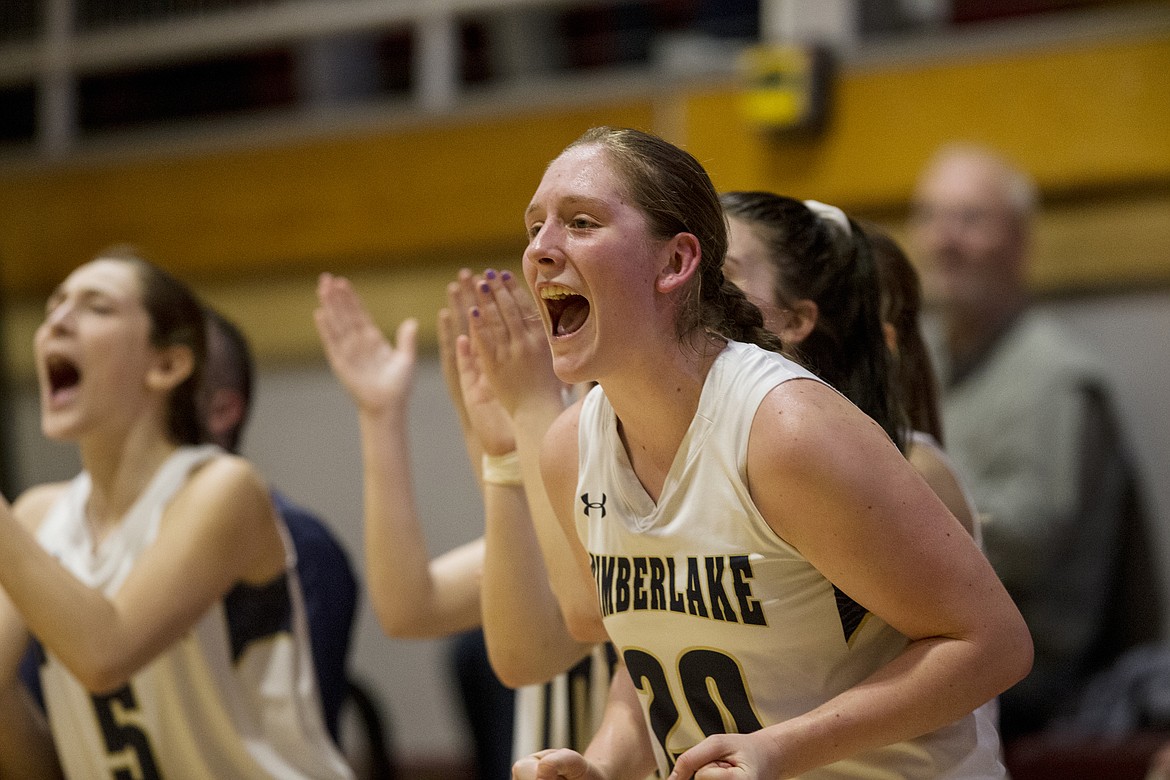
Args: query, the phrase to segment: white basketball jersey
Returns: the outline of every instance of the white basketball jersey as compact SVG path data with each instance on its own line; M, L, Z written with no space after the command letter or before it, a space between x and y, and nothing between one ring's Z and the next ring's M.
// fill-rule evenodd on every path
M527 756L544 749L565 747L584 752L601 722L612 677L611 654L604 643L593 646L589 655L570 671L558 675L548 683L524 686L516 690L513 737L513 760Z
M820 380L794 363L757 347L731 342L714 362L702 390L699 406L655 504L639 483L618 434L615 414L600 387L586 398L580 417L578 498L574 509L579 532L593 563L605 625L634 681L652 735L660 772L665 778L677 757L709 734L752 731L803 714L863 680L901 652L909 641L840 591L768 526L753 504L746 482L746 452L752 420L762 399L774 386L792 379ZM994 729L989 734L970 717L920 738L874 750L807 773L805 778L1003 778Z
M263 587L239 586L209 610L182 638L137 673L121 689L105 695L91 695L51 653L42 658L40 672L50 724L66 775L73 780L105 780L171 778L206 780L278 778L351 779L353 774L329 738L320 712L307 640L307 628L288 537L284 546L290 551L285 575ZM111 596L117 592L141 554L155 541L164 509L195 467L222 451L213 446L179 448L164 464L121 523L94 549L84 518L91 485L88 474L80 473L50 511L38 532L38 541L83 583Z

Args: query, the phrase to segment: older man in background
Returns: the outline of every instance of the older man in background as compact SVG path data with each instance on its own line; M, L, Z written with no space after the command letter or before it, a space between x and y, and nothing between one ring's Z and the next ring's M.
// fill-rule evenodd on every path
M987 555L1030 626L1037 656L1031 675L1001 697L1001 731L1006 741L1042 728L1069 709L1088 677L1108 664L1124 647L1159 636L1161 612L1150 553L1142 542L1143 524L1137 481L1117 418L1109 372L1092 350L1051 316L1032 306L1027 284L1030 239L1036 206L1036 190L1029 177L990 149L955 144L941 149L922 172L913 197L909 241L923 273L924 293L932 314L928 336L939 372L946 446L970 488L981 519Z

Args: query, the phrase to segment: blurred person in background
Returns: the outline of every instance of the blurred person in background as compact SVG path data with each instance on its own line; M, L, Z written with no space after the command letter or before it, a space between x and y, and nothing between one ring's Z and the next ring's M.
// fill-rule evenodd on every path
M206 358L203 307L186 285L129 250L114 247L74 270L51 294L34 342L44 435L76 444L84 470L68 482L31 487L11 507L0 499L0 586L0 632L9 686L16 680L18 663L31 635L37 638L38 671L50 727L67 777L352 778L353 774L328 737L315 691L305 620L290 548L264 482L249 462L204 442L196 402Z
M909 223L912 251L921 266L924 291L933 318L927 331L940 381L946 447L971 491L981 519L987 555L1027 621L1034 640L1035 660L1032 674L1002 696L1002 734L1006 741L1040 729L1067 709L1088 678L1127 646L1159 634L1160 610L1148 552L1140 556L1142 524L1137 479L1119 426L1109 371L1091 349L1056 320L1032 305L1028 287L1028 259L1037 199L1035 186L1028 176L991 149L955 144L940 149L922 172L915 189Z

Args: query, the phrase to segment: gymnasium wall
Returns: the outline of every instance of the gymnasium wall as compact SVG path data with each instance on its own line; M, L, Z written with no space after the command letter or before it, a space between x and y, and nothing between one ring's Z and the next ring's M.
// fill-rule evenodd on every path
M366 121L328 133L262 131L182 143L150 136L134 142L103 144L57 165L18 159L0 160L0 278L6 358L16 382L15 451L20 486L74 473L74 456L38 435L29 346L46 290L105 244L130 240L198 287L253 337L261 363L257 409L244 447L276 485L329 519L361 565L360 468L355 413L324 365L311 321L315 275L324 269L349 274L387 330L409 315L421 318L424 352L412 414L416 483L432 553L441 552L478 535L480 506L433 352L434 314L443 303L443 287L461 265L516 268L522 244L521 214L546 162L583 129L600 123L638 126L656 131L688 147L709 169L720 189L765 188L835 203L899 231L914 175L937 143L957 137L995 144L1035 174L1044 194L1033 281L1045 304L1103 349L1121 384L1125 418L1154 499L1165 580L1170 583L1170 441L1164 388L1170 377L1170 17L1138 30L967 49L950 45L851 63L839 73L830 126L815 138L764 135L740 119L735 82L673 83L565 107L510 105L459 117ZM424 761L456 759L467 751L444 669L446 642L392 641L380 636L367 604L362 608L354 669L373 684L389 712L395 741L402 755Z
M390 116L321 134L261 126L232 139L134 137L96 145L61 164L0 158L0 280L10 308L8 335L20 348L39 311L41 297L79 261L108 244L129 240L203 288L245 322L265 358L302 360L316 353L316 338L302 312L311 302L312 276L324 269L370 275L381 290L393 281L394 295L378 299L392 322L409 312L432 312L448 275L462 264L480 265L516 259L522 246L521 214L546 162L586 127L601 123L649 128L685 146L707 165L719 189L763 188L817 198L897 226L916 172L938 143L957 138L992 143L1035 174L1046 199L1033 278L1041 293L1166 282L1170 277L1170 100L1170 3L1137 31L1082 33L1042 44L1009 42L968 52L956 44L851 63L837 78L829 127L816 137L784 137L758 131L740 116L736 83L682 84L668 79L617 98L588 97L572 108L508 105L427 121ZM27 349L8 350L17 372L27 367Z

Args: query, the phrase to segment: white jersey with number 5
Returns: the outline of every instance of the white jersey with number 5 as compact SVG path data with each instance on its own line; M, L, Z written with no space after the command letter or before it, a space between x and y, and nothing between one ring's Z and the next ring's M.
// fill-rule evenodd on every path
M605 624L639 692L662 775L666 777L678 755L713 733L748 732L801 715L861 681L905 649L908 640L846 596L768 526L752 502L745 477L748 437L759 403L774 386L791 379L819 380L791 361L753 346L732 342L716 359L705 382L697 410L655 504L638 481L618 435L615 413L599 387L586 398L580 416L578 497L574 511L579 532L592 561ZM922 737L864 753L802 775L819 780L851 778L1003 778L995 729L974 715Z
M70 780L183 778L193 780L303 778L349 780L353 775L324 728L309 653L305 619L291 551L285 575L262 587L238 586L204 615L186 635L134 675L124 687L104 695L91 695L51 653L41 659L40 674L49 720L62 763ZM215 447L180 447L163 465L121 523L94 549L83 517L91 485L86 472L75 478L38 529L38 541L84 583L109 595L116 593L139 557L156 537L164 509L195 467L222 451Z

